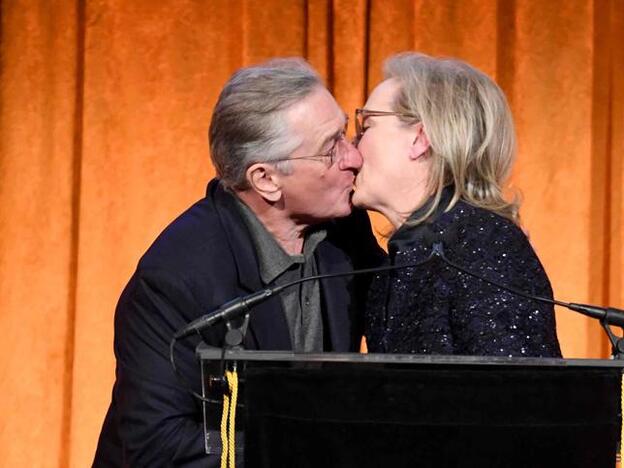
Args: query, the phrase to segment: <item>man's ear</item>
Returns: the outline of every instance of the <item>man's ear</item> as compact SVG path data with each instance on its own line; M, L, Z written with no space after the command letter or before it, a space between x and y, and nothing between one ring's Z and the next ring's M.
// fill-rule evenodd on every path
M257 163L251 165L246 172L246 179L252 190L253 190L266 200L273 203L278 201L282 197L281 182L281 175L273 165L262 163Z
M409 154L411 160L416 160L424 156L430 147L430 142L428 137L425 132L424 127L422 123L417 123L415 126L416 132L416 136L410 149Z

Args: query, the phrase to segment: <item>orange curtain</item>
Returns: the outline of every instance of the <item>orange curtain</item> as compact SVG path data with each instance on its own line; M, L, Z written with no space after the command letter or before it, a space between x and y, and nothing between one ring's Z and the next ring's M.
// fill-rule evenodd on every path
M4 0L0 8L0 348L0 466L89 466L113 382L112 321L116 300L142 252L168 222L203 193L205 182L215 173L209 163L207 132L211 109L225 80L236 68L274 56L304 55L317 68L346 111L352 112L381 78L381 62L390 54L407 49L465 59L493 76L507 92L516 120L521 152L511 181L524 193L522 219L561 299L624 307L623 244L624 203L622 150L624 146L624 2L620 0L267 0L90 0ZM605 357L609 350L599 324L561 309L557 313L559 336L566 357ZM383 222L375 215L376 226L383 231Z

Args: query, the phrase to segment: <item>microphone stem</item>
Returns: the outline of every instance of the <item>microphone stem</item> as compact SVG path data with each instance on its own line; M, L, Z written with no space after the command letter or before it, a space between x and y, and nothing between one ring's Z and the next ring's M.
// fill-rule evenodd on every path
M437 255L446 263L453 268L459 271L502 289L527 299L535 300L550 304L566 307L570 307L568 303L554 299L532 295L500 283L494 280L491 280L475 273L461 266L456 264L448 259L443 252L442 249L437 249Z
M218 309L208 313L192 322L174 334L175 339L180 339L220 321L226 321L242 314L246 313L254 306L266 300L285 289L298 284L309 281L339 277L381 272L416 267L420 266L430 261L437 255L433 250L426 259L413 263L398 266L394 265L355 270L351 271L317 275L298 279L281 285L270 287L242 297L237 298L223 305Z
M453 268L459 271L502 289L525 298L550 304L561 306L593 318L598 319L602 322L619 326L624 328L624 311L617 309L600 307L583 304L570 303L544 297L529 294L514 288L486 278L450 261L444 254L442 246L439 243L434 245L434 251L440 259Z
M364 269L360 269L348 272L342 272L326 274L322 274L298 279L270 289L274 293L278 293L287 288L300 283L314 280L356 275L372 273L378 273L395 270L418 267L427 263L433 259L437 254L434 250L425 259L417 262L401 265L391 265L383 267L377 267Z

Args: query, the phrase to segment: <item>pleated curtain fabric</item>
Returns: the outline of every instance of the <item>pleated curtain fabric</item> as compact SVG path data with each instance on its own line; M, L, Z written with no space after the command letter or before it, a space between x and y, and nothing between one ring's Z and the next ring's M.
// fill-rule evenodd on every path
M623 167L624 131L624 2L620 0L387 0L75 0L49 1L3 0L0 7L0 305L0 415L0 466L83 467L91 462L113 382L112 320L116 301L143 251L171 219L203 194L206 181L215 174L209 160L207 132L211 111L222 85L236 68L276 56L303 56L310 60L350 116L382 78L382 60L394 53L407 50L463 58L495 78L506 92L515 117L520 150L511 182L523 193L522 221L551 278L556 295L562 299L624 307L624 220ZM605 357L609 350L599 324L561 309L557 313L559 335L565 357ZM374 223L381 233L387 225L375 214Z

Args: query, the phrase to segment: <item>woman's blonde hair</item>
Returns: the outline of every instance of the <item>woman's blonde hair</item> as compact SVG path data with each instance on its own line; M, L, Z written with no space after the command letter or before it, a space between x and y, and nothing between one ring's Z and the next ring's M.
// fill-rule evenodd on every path
M453 184L454 195L446 210L452 208L460 198L471 205L492 211L517 223L519 203L517 198L510 202L506 201L503 194L503 185L510 172L515 157L516 145L514 126L510 110L503 92L494 81L485 74L464 62L453 59L439 59L416 53L402 53L387 59L384 69L385 77L399 80L401 87L394 104L394 111L415 117L400 117L407 123L421 122L430 143L428 154L431 166L428 189L433 196L433 202L420 219L411 220L410 224L419 224L428 219L438 208L444 187Z

